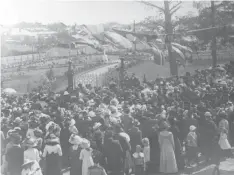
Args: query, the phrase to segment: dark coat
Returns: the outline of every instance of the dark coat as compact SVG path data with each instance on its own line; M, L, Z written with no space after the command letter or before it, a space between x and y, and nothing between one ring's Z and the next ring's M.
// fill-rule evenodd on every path
M146 120L142 122L140 127L142 132L142 136L143 138L148 137L151 135L152 135L153 130L152 128L157 124L157 120L152 119L148 119L148 117Z
M152 167L151 165L150 171L154 172L158 172L159 171L160 159L160 148L158 138L158 131L154 130L148 138L149 138L150 146L150 160L152 163Z
M23 165L24 161L24 149L19 146L15 145L13 145L13 146L9 148L6 154L6 160L8 163L8 170L10 174L21 174L21 170L22 170L21 166Z
M131 150L133 154L136 150L136 146L138 145L141 145L142 143L142 133L139 129L139 128L134 126L134 127L131 128L128 132L128 133L130 137L130 140Z
M107 159L107 169L110 171L115 172L119 172L123 170L123 154L123 150L118 140L113 140L113 138L106 138L104 144L104 155Z

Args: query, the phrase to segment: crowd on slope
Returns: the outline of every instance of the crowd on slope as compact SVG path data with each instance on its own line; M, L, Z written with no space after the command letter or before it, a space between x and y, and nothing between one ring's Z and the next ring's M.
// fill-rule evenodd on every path
M181 77L173 77L166 79L158 78L154 81L145 80L142 84L135 76L125 78L121 88L111 81L108 87L94 87L80 84L78 88L71 92L65 91L60 93L48 92L39 89L23 96L19 96L1 93L1 136L2 174L12 175L27 174L59 175L62 169L70 167L70 175L95 175L100 174L117 175L133 173L137 175L148 174L152 172L175 173L195 164L199 164L199 153L205 157L207 162L213 162L217 164L224 158L232 156L232 146L234 142L234 64L230 63L222 67L198 71L193 75L187 74Z

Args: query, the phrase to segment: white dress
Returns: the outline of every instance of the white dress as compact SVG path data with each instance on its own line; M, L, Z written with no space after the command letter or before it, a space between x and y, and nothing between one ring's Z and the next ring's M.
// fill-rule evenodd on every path
M231 146L227 138L227 134L222 132L220 135L219 144L222 150L223 149L224 150L231 149Z
M88 168L94 165L92 157L92 152L91 150L83 149L82 149L80 153L80 160L82 160L82 175L88 175Z
M160 172L163 173L177 173L178 171L177 163L176 160L174 150L175 147L173 134L171 132L165 131L161 131L159 135L160 152Z
M39 151L35 148L30 148L24 151L24 159L27 160L25 159L33 160L34 162L34 160L38 162L40 161L40 155Z
M31 166L26 168L23 168L21 174L22 175L43 175L39 164L37 161L34 161L32 165L31 163Z

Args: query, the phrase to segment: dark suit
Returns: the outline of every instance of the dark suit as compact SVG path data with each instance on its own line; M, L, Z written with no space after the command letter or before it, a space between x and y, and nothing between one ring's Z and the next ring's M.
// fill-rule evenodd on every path
M131 152L134 153L136 150L136 146L138 145L142 145L142 133L139 129L138 127L133 126L128 132L128 133L130 137Z
M103 149L104 147L104 155L107 159L107 170L116 173L121 173L119 172L123 171L123 151L121 146L118 140L113 140L113 138L106 138L104 144Z
M152 135L153 130L152 128L157 124L157 120L153 119L150 119L146 118L146 120L142 122L140 127L142 132L142 137L150 137L148 136Z

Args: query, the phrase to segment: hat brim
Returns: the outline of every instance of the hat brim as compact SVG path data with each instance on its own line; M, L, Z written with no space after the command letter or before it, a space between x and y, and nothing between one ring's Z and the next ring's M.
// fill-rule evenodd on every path
M26 162L21 166L23 167L30 164L33 164L34 162L35 161L31 160Z

